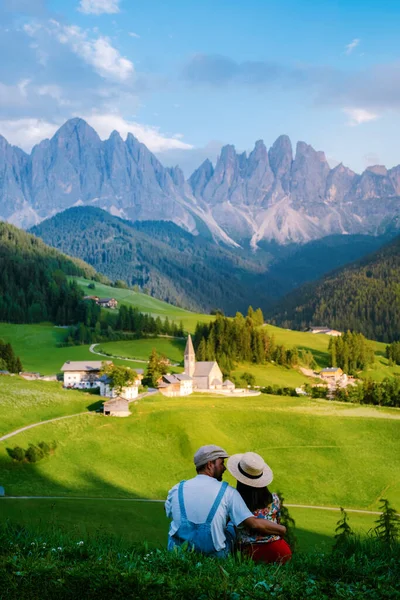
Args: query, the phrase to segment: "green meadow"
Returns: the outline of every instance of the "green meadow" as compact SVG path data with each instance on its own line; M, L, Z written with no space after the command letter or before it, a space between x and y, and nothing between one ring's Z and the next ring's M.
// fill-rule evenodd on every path
M212 316L199 313L195 313L169 304L145 294L131 290L113 287L95 282L95 290L88 288L88 285L92 282L83 278L74 278L86 295L97 295L101 298L108 297L113 297L121 304L138 308L141 312L148 313L155 317L160 316L162 319L168 316L169 319L178 323L182 321L185 331L194 332L197 322L208 322L214 318Z
M89 351L89 345L62 347L56 346L65 339L65 330L48 323L40 324L23 324L19 325L4 323L0 323L0 338L11 343L15 352L21 359L25 371L39 372L43 375L47 375L59 373L63 364L68 360L74 361L89 360L107 360L107 357L97 356ZM128 362L132 368L143 368L143 363ZM128 365L126 361L115 359L114 363Z
M111 342L101 343L96 346L96 351L103 352L110 355L133 359L147 360L153 348L155 348L161 354L165 355L170 361L179 363L183 360L183 356L186 340L174 338L160 337L155 338L149 338L136 340Z
M256 397L238 398L194 394L185 398L166 398L156 395L131 404L131 416L127 418L111 418L95 413L43 424L0 443L0 480L8 496L56 496L62 499L26 500L1 499L2 518L46 529L52 525L90 535L103 530L128 542L148 540L150 544L159 545L165 542L167 524L161 504L132 502L127 499L164 499L169 488L178 481L195 475L191 457L197 448L204 443L218 443L232 453L251 449L262 454L275 473L272 489L281 491L289 504L377 510L380 497L385 496L398 508L400 504L399 410L344 404L319 400L260 395ZM28 382L18 377L2 377L0 384L0 403L4 417L1 429L2 434L30 423L95 408L97 397L82 392L62 390L60 384L48 382ZM328 511L296 508L291 510L297 522L301 547L304 551L321 542L330 544L338 513ZM13 463L6 452L7 447L55 440L59 443L54 455L36 464ZM351 514L352 526L366 532L373 524L374 516ZM230 475L225 475L228 481L235 484Z
M89 394L83 391L65 390L60 382L27 381L18 376L9 377L4 375L0 380L0 405L2 413L0 421L0 436L15 430L26 425L58 417L80 413L97 408L101 401L99 396Z

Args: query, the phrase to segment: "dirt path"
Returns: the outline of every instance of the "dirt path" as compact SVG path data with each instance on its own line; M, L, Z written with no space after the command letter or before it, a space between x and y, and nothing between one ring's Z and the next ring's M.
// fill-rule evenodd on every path
M132 362L136 362L146 364L149 362L146 360L135 358L130 358L119 356L110 355L99 352L95 350L95 347L99 345L99 344L95 343L97 344L93 344L89 347L89 351L94 354L110 359L117 359ZM170 366L175 366L173 367L179 366L179 363L174 362L170 361ZM165 337L163 336L158 336L161 337ZM164 336L167 337L171 337L169 336Z
M84 411L86 412L77 413L72 415L68 415L54 418L48 420L42 421L22 427L1 437L0 436L0 441L3 441L18 434L22 432L41 425L52 422L60 420L74 417L86 414L93 414L93 411Z
M99 352L94 349L94 347L100 344L93 344L89 347L89 351L94 354L105 357L109 359L111 358L125 360L131 362L137 362L146 364L149 362L148 361L141 359L135 359L109 355L102 353Z
M64 419L66 419L87 414L96 414L96 411L85 411L80 413L76 413L72 415L67 415L46 420L25 426L14 431L4 435L0 438L0 442L3 441L20 433L35 427L48 423ZM130 403L134 403L137 401L149 396L156 394L159 391L155 389L151 389L146 392L139 394L135 399L130 401ZM104 397L104 402L108 399Z

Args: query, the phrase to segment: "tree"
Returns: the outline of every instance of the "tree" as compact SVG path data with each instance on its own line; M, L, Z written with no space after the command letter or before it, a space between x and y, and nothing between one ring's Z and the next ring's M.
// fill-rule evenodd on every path
M120 395L125 387L132 385L137 379L137 372L130 368L130 367L114 365L107 365L103 362L104 366L102 368L101 373L106 375L111 379L110 383L112 388L116 390L117 394Z
M400 517L396 514L396 510L390 506L389 500L381 498L381 505L379 508L383 511L379 518L375 521L376 525L374 531L377 537L387 544L392 544L398 540L400 533Z
M245 372L241 375L240 379L245 382L248 386L254 386L256 381L255 377L252 373L246 372Z
M143 381L144 385L147 385L152 387L156 387L158 379L167 372L167 367L166 363L164 359L158 355L157 350L153 348L149 357L147 369L145 377Z
M348 523L348 516L345 510L341 506L341 517L337 523L335 531L335 542L333 548L334 551L342 549L346 545L350 539L354 535L353 531Z

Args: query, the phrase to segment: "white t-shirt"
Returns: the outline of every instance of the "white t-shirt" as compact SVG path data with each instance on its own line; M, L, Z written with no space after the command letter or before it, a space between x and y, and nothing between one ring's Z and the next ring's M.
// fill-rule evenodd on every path
M205 522L222 484L216 479L206 475L201 474L185 482L183 489L184 502L188 520L197 524ZM228 486L211 524L211 533L215 549L219 551L225 548L225 529L229 518L236 527L246 519L254 516L248 509L240 494L233 487ZM179 483L169 491L165 507L167 517L172 519L168 536L172 536L178 531L180 524L180 512L178 494Z

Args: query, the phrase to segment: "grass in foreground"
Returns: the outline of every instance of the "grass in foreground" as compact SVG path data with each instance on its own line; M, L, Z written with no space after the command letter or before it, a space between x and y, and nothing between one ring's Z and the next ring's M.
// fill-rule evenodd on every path
M95 499L82 500L71 498L69 499L0 499L1 520L3 524L7 521L39 531L44 535L56 529L68 534L72 533L81 539L87 540L96 535L106 535L120 541L123 547L146 540L150 547L165 548L169 522L166 517L163 503L147 503L121 500ZM318 548L322 550L329 550L333 543L334 530L340 514L339 512L311 509L290 508L290 513L296 521L296 536L298 540L298 552L311 552ZM376 516L353 513L349 517L351 526L353 530L364 536L373 527Z
M398 598L400 571L400 551L398 543L386 548L375 540L355 540L345 548L343 553L296 554L290 563L282 567L275 565L256 565L249 561L233 557L220 561L190 552L169 553L159 549L152 551L143 546L125 549L105 536L85 542L73 536L61 535L55 532L51 536L35 535L24 530L8 527L0 530L0 596L12 600L42 600L86 598L107 599L133 598L186 600L190 598L202 600L222 598L232 600L262 599L269 597L285 600L298 600L306 597L311 600L332 599L372 600Z

